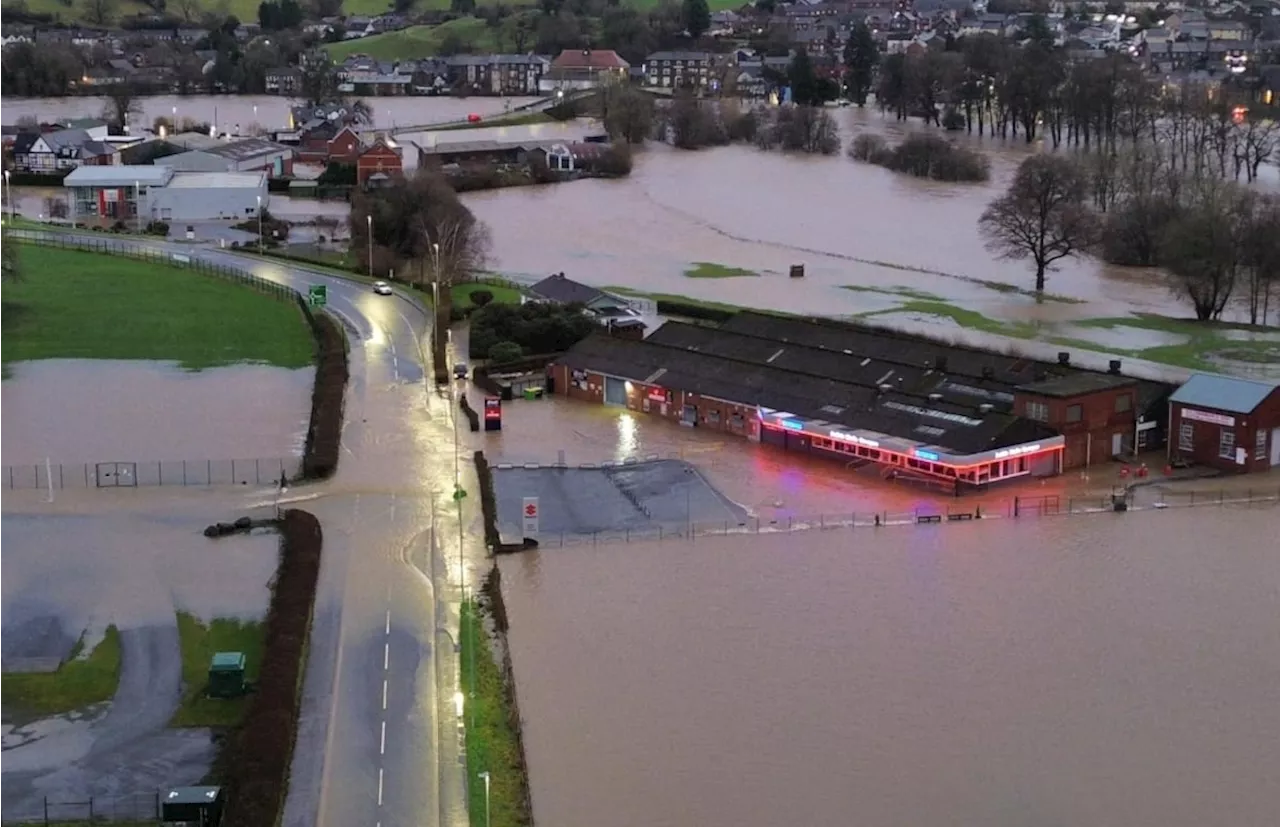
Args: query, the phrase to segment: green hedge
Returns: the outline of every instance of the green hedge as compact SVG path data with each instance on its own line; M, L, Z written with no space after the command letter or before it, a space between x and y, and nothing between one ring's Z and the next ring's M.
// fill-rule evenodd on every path
M263 660L258 683L241 727L228 741L220 762L226 769L225 781L227 807L222 821L223 827L261 827L278 824L286 793L300 706L302 675L320 568L323 539L320 523L314 515L298 509L286 510L280 522L281 540L280 560L267 619Z
M727 321L736 315L736 311L694 303L661 299L656 301L656 308L659 314L719 322Z
M309 314L319 351L313 390L311 414L303 458L301 478L306 479L325 479L333 474L339 461L345 391L349 375L348 357L345 338L339 325L328 314Z
M496 552L501 546L501 542L497 522L497 512L493 473L485 456L482 451L476 451L474 455L474 461L477 473L482 513L484 535L486 544L492 552Z

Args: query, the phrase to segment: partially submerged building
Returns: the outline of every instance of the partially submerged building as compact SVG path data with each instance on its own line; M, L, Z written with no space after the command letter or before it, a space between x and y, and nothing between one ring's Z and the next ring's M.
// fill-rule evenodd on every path
M917 478L957 490L1019 477L1048 476L1163 445L1166 404L1173 386L1123 376L1117 360L1106 373L1075 368L1065 352L1053 363L941 344L906 335L831 321L742 312L717 328L670 321L642 341L591 336L549 366L551 388L568 396L658 415L685 426L709 428L858 466L876 463L884 474Z

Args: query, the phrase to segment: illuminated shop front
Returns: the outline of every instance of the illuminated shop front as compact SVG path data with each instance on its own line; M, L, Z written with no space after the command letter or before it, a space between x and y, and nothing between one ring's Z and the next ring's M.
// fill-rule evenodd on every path
M952 484L978 486L1019 477L1055 475L1061 471L1065 439L1061 436L1050 436L1028 443L1005 446L973 454L959 454L939 446L921 444L905 439L798 417L793 414L761 407L759 411L760 441L785 448L855 463L881 465L882 473L936 480Z

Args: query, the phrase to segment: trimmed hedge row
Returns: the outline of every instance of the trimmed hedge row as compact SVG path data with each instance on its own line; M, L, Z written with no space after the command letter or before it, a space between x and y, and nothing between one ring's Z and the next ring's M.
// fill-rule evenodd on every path
M476 451L474 455L474 461L477 473L483 522L485 541L491 552L495 552L501 548L501 542L497 524L497 512L493 473L485 456L482 451Z
M267 619L263 659L257 687L241 726L225 748L222 762L227 772L225 780L227 807L222 824L226 827L260 827L277 824L286 794L300 706L302 672L318 581L323 540L320 522L306 510L286 509L280 521L281 540L280 560Z
M329 315L308 313L318 347L318 359L312 399L311 415L303 458L301 477L305 479L324 479L332 475L338 465L343 419L344 394L349 376L348 356L345 337L338 323Z
M656 309L659 314L669 316L675 316L719 322L727 321L736 315L736 311L694 303L669 300L657 300Z

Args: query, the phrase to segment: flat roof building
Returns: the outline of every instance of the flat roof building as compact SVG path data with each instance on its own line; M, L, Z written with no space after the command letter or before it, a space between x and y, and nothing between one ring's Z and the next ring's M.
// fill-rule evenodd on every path
M1160 434L1137 430L1140 414L1164 403L1172 387L1121 376L1116 362L1112 373L1089 372L1070 366L1068 353L1053 364L962 348L836 322L742 312L718 328L669 321L642 342L591 336L557 359L550 369L553 389L566 395L665 416L688 426L714 428L794 450L837 458L852 465L879 464L886 475L914 477L957 489L1020 476L1045 476L1128 453Z
M267 176L266 172L175 172L171 167L146 165L120 165L100 167L80 167L63 179L63 186L71 191L69 216L73 224L109 224L116 222L239 220L254 216L268 203Z

